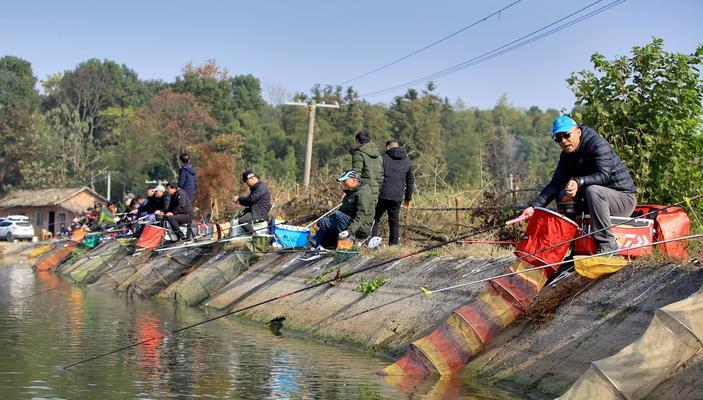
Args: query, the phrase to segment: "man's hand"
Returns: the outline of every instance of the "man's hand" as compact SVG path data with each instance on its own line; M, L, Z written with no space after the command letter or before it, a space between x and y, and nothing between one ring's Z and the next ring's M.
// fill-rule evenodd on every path
M404 203L405 208L409 208L411 204L411 200L405 200Z
M572 197L576 196L576 194L578 190L578 183L575 179L571 179L568 183L565 189L565 194Z
M347 239L345 238L349 237L349 233L346 229L345 231L343 231L338 234L338 238L341 239Z
M233 199L234 202L237 203L238 203L239 199L239 196L234 196Z
M523 210L523 211L519 217L520 218L525 217L529 219L534 213L534 208L531 206L530 206Z
M167 217L169 217L175 215L171 212L169 212L164 215Z

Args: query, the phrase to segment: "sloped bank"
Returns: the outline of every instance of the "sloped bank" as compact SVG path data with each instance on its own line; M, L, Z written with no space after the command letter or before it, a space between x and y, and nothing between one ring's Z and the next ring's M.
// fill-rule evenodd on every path
M662 263L654 266L631 266L609 277L595 281L573 277L547 289L541 300L549 302L550 291L572 290L560 296L560 303L537 323L524 319L512 325L505 331L462 371L537 398L555 397L566 391L589 366L590 361L608 357L638 338L647 327L656 309L689 296L703 286L703 270L695 266ZM368 297L353 290L359 283L360 275L344 279L334 286L324 286L246 311L243 316L264 322L284 318L284 328L322 340L395 356L403 352L411 341L429 332L455 308L469 301L484 289L485 283L430 295L421 294L420 287L440 287L489 277L503 272L505 268L496 268L472 275L471 270L492 261L498 263L511 259L458 259L450 257L421 257L397 262L361 275L369 279L381 275L389 275L390 281ZM326 272L325 278L334 278L337 268L342 272L359 269L378 261L362 256L336 267L331 258L312 263L303 263L290 256L267 256L209 299L206 306L224 310L233 310L298 289ZM699 399L703 384L703 357L699 354L671 378L659 385L647 398L653 399ZM581 279L581 285L572 285L575 279Z
M535 396L553 397L562 393L587 369L590 361L610 356L639 337L651 319L655 309L688 296L703 284L703 271L697 267L663 264L652 267L629 267L607 278L571 287L571 278L551 288L547 288L534 308L542 307L551 292L566 288L571 290L539 324L525 320L514 323L465 368L462 372ZM241 315L264 323L278 318L289 331L332 343L347 345L361 349L396 356L403 352L411 341L428 333L457 307L470 301L485 288L485 283L430 295L422 294L420 287L436 288L489 277L502 273L514 257L487 259L425 256L421 255L386 265L368 272L339 280L334 286L326 285L249 310ZM288 293L314 282L318 282L375 264L380 260L360 256L338 266L331 257L314 262L301 262L292 254L269 254L247 267L243 265L232 269L229 284L213 293L205 302L208 307L229 311ZM141 257L125 257L105 272L93 286L117 287L131 283L153 266L169 271L171 267L191 273L180 280L181 285L203 267L217 268L219 263L233 262L232 256L224 257L220 251L204 248L203 253L208 259L188 270L183 269L184 260L160 256L148 260ZM648 399L696 399L703 388L703 357L697 355L673 377L656 387ZM391 281L367 297L354 290L362 277L369 280L381 275L387 275ZM29 253L31 248L19 252L9 249L3 263ZM160 290L157 296L175 299L180 296L162 295L179 288L178 282ZM492 262L496 268L484 268ZM479 266L481 273L471 273Z

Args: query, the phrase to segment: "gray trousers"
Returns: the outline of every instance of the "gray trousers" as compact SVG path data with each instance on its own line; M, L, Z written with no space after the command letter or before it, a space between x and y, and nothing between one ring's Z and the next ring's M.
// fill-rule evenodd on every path
M610 216L630 217L633 212L636 205L636 194L620 192L603 186L593 185L585 188L584 196L591 219L594 231L601 231L594 234L593 237L596 242L599 252L614 250L618 248L615 237L610 229L605 229L611 227Z

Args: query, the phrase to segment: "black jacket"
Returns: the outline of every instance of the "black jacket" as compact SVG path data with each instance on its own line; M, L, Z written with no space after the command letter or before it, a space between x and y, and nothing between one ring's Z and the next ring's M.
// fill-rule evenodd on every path
M576 179L579 184L579 191L591 185L599 185L626 193L636 193L637 189L624 163L618 155L605 140L595 132L592 128L581 126L582 134L581 141L578 148L572 153L562 152L554 174L549 184L542 190L538 196L529 203L531 206L544 207L557 197L560 191L564 189L570 179Z
M197 180L196 179L196 172L194 168L190 163L186 163L179 169L178 187L184 190L188 195L191 202L194 201L194 196L195 196Z
M384 178L379 194L379 198L387 200L398 201L411 201L414 190L414 176L413 167L411 161L408 157L406 152L403 148L398 147L387 150L382 156L383 160Z
M144 212L148 214L152 214L158 210L165 211L169 206L169 201L170 199L167 193L165 193L160 199L155 196L157 195L152 195L151 197L147 197L147 203L139 207L139 212Z
M190 200L187 193L182 189L178 188L175 193L171 196L168 208L165 212L170 212L176 215L182 214L189 215L194 215L194 211Z
M263 181L258 181L255 185L251 187L249 196L243 196L239 197L238 203L247 207L244 211L244 213L250 212L255 220L267 220L269 212L272 206L268 187Z

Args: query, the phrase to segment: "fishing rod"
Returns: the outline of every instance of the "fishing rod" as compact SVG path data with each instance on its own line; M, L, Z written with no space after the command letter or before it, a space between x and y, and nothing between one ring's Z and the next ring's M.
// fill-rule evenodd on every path
M159 252L171 249L194 247L198 247L218 243L224 243L241 240L251 235L251 232L245 232L230 238L226 238L197 243L192 243L175 246L165 245L153 251ZM307 229L314 224L341 206L342 202L328 211L304 228ZM252 222L231 226L221 231L223 232L231 231L232 229L250 224ZM309 216L299 218L289 221L284 221L283 224L289 224L308 217ZM257 232L263 230L268 230L270 226L253 229L253 232Z
M330 214L342 206L343 203L341 203L329 210L321 216L309 224L305 226L306 229L310 228L313 225L319 221L323 218Z
M173 335L192 328L226 317L238 313L289 297L296 294L329 284L340 278L332 278L315 284L309 285L299 289L273 297L263 301L228 312L178 329L173 330L161 336L156 336L141 340L130 344L62 367L67 370L73 367L123 351L167 336ZM444 242L425 247L419 250L412 252L359 269L346 275L348 277L377 268L423 253L478 235L524 220L526 218L520 217L502 223L491 227L480 229Z
M664 210L678 206L684 203L690 204L691 201L703 197L703 193L700 193L691 197L686 197L682 200L678 202L637 216L617 223L601 229L595 230L587 234L583 234L574 238L567 240L561 242L536 251L532 253L523 255L516 258L516 260L521 260L544 252L566 244L571 243L584 238L589 237L597 233L605 231L614 227L624 225L647 216L658 213ZM475 274L496 268L505 266L514 260L508 260L506 261L502 261L496 264L492 264L491 262L485 263L466 274L461 277L462 278ZM619 249L623 251L628 249Z
M469 282L437 289L431 290L421 287L422 292L429 295L454 289L502 278L525 273L533 271L561 265L574 261L575 260L563 260L561 261L519 271L513 272ZM591 255L580 257L577 261L614 254L624 250L631 250L669 243L692 239L703 238L703 234L696 234L683 237L659 241L632 247L625 249L619 249Z

